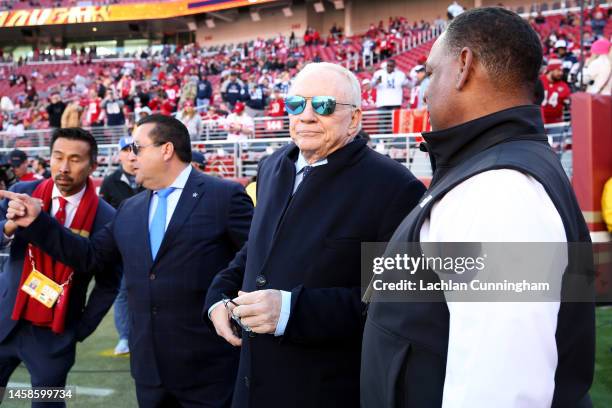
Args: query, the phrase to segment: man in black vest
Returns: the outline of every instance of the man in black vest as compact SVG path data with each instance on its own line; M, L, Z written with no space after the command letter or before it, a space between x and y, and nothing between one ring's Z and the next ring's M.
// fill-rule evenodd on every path
M434 171L432 182L421 203L403 220L390 241L395 243L458 242L590 242L589 234L570 184L557 158L547 144L539 108L531 103L542 59L540 40L528 23L510 11L491 7L470 10L456 17L432 48L426 67L430 83L425 95L433 131L424 135ZM371 288L365 299L371 300L364 332L361 374L361 405L365 408L385 406L425 408L434 407L587 407L591 405L588 395L594 369L594 308L592 302L446 302L442 291L441 301L403 302L386 302ZM572 253L562 259L555 276L565 286L568 267L577 263ZM430 279L435 273L426 269L417 273L429 273Z

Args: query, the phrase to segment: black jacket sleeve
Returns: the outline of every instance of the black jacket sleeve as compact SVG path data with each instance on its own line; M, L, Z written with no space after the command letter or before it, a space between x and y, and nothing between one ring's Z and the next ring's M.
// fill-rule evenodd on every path
M242 286L244 272L246 265L247 242L253 211L253 205L251 199L245 192L243 187L237 184L230 191L231 195L229 199L227 221L227 234L230 240L239 250L232 261L229 263L228 267L216 274L208 290L202 314L204 321L211 324L208 314L209 308L222 299L223 294L233 297L237 296L237 292Z
M20 228L19 232L23 238L34 244L55 259L72 267L76 271L91 273L97 275L121 263L120 254L115 242L112 231L114 221L110 222L88 239L73 233L68 229L60 225L55 219L45 212L41 212L34 222L28 228Z

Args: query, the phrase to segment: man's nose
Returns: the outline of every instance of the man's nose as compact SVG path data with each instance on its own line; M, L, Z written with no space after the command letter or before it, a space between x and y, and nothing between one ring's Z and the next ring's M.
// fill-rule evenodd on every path
M311 122L316 121L316 114L312 107L311 101L307 99L306 104L306 105L303 112L302 113L298 115L300 121L307 122Z

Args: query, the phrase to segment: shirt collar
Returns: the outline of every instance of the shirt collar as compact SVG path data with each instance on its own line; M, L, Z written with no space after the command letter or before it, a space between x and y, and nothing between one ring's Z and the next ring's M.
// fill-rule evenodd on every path
M307 161L302 154L300 150L298 158L295 164L296 166L296 174L299 174L303 169L305 167L309 165ZM327 164L328 162L327 158L323 158L312 164L310 164L311 167L315 167ZM356 136L351 139L351 140L347 142L345 146L346 146L354 142L358 137Z
M304 167L309 166L315 167L327 164L328 162L327 158L323 158L312 164L309 164L301 152L300 152L297 160L295 164L296 168L296 174L298 174L302 171Z
M191 165L187 165L181 172L174 181L169 187L173 187L176 189L180 190L184 189L185 186L189 177L192 167Z
M62 197L68 202L74 206L77 208L84 194L87 185L86 185L78 192L70 196L66 197L62 195L57 186L57 185L54 184L52 192L52 199L59 198L57 197Z

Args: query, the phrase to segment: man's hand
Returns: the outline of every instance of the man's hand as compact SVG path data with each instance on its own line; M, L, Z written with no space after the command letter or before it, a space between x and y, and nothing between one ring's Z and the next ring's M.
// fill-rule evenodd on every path
M251 292L250 293L239 291L239 297L232 300L239 305L233 309L233 313L238 316L243 324L251 328L253 332L263 334L274 334L279 320L282 302L282 296L280 290L275 290L270 289Z
M0 198L5 198L10 200L8 206L6 217L9 220L13 221L18 227L28 227L38 216L40 214L42 205L41 200L33 198L26 194L21 194L4 190L0 190Z
M210 318L213 324L218 335L224 338L228 342L234 346L241 347L242 340L234 334L231 325L230 321L231 317L229 312L226 308L223 303L219 303L212 311L210 315ZM234 305L228 304L229 308Z

